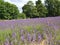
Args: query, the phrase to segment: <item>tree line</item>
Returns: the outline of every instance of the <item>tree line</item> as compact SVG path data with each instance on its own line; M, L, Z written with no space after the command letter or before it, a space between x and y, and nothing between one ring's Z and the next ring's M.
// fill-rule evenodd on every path
M8 19L9 20L14 19L18 19L31 18L36 18L47 17L51 17L60 16L60 0L45 0L43 5L42 1L41 3L41 0L37 0L35 4L36 4L35 6L34 3L32 1L28 1L27 4L25 4L22 8L22 13L20 13L17 6L13 4L7 3L9 2L4 2L4 0L0 0L0 19Z

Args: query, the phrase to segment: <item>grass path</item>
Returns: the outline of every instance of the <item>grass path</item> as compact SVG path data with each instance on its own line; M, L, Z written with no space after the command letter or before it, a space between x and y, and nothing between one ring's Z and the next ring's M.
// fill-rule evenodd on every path
M43 42L37 43L33 43L33 42L29 44L32 45L47 45L46 40L41 41Z
M46 42L46 40L44 40L39 44L42 45L47 45Z

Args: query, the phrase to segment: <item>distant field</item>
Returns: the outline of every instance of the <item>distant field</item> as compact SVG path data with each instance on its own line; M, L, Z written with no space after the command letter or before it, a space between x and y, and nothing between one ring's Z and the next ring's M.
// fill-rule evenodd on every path
M47 18L39 18L27 19L13 20L0 20L0 45L59 45L60 43L60 17L49 17Z
M12 29L10 28L12 28L13 25L13 27L18 26L20 27L25 26L32 26L33 24L33 26L38 24L38 25L42 24L46 25L45 24L55 27L56 25L56 28L60 28L60 17L50 17L46 18L38 18L30 19L26 19L14 20L1 20L0 23L0 29L4 29L4 30L8 28Z

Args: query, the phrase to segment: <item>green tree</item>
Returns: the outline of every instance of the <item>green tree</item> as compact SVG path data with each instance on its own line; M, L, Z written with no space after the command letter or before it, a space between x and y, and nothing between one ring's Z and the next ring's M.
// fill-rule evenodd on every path
M39 15L37 11L37 9L34 5L32 1L29 1L28 3L24 5L22 9L23 9L23 13L25 13L27 18L34 18L39 17Z
M58 0L45 0L45 5L47 8L48 12L47 16L59 16L60 14L60 1Z
M18 18L19 19L25 19L26 17L27 16L23 13L19 13Z
M0 2L1 2L5 0L0 0Z
M2 1L0 4L0 19L17 19L18 15L19 15L19 11L17 7L15 6L17 5L11 4L7 2Z
M60 1L58 0L55 4L57 9L56 16L60 16Z
M37 0L39 1L36 1L36 5L38 13L39 13L39 17L46 17L47 12L48 12L46 8L41 2L41 0Z

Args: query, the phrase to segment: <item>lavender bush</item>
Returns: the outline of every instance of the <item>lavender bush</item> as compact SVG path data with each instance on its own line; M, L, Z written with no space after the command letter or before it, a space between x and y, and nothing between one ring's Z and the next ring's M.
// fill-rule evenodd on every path
M51 17L47 18L37 18L33 19L35 18L31 19L27 19L15 20L8 20L0 21L0 45L60 45L60 17Z

